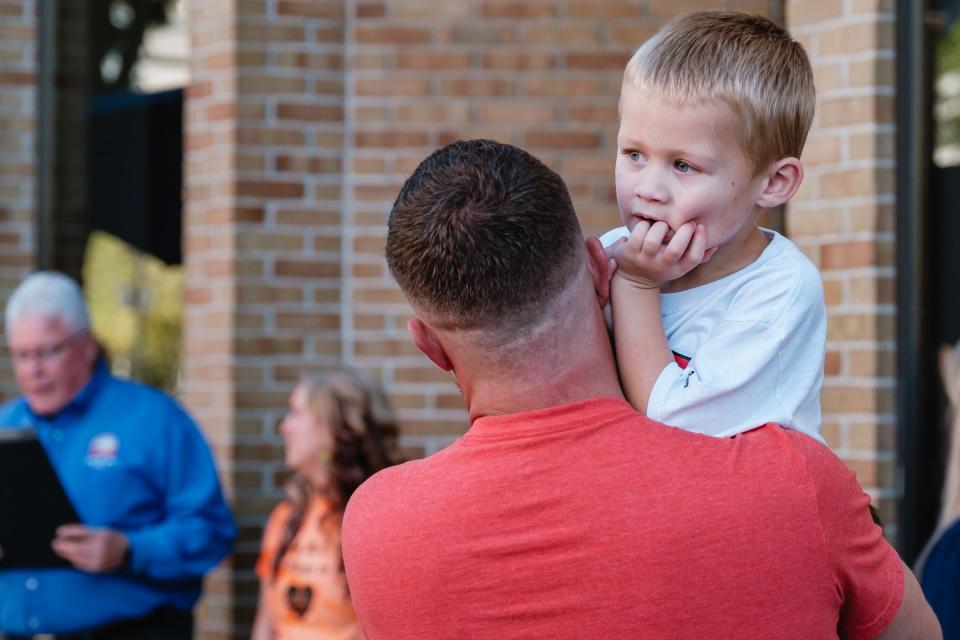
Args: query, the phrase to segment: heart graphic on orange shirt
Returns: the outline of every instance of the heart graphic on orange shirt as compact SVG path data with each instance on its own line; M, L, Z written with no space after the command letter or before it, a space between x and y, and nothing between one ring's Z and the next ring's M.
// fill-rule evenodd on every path
M308 609L312 596L312 588L309 586L300 587L295 585L291 585L287 592L288 603L291 609L296 612L299 617L302 617Z

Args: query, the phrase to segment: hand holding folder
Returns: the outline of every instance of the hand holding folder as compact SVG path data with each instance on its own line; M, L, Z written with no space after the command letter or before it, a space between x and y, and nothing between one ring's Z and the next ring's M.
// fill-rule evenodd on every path
M58 555L71 563L75 568L92 573L99 573L118 569L125 564L129 544L127 539L121 532L107 528L93 528L80 524L67 524L58 528L53 543L53 549Z

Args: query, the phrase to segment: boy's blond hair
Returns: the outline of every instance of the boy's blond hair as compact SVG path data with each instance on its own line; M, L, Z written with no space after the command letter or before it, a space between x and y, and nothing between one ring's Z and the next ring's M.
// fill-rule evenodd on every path
M815 107L815 90L810 62L801 45L784 29L766 18L735 11L709 10L682 15L672 20L636 51L626 66L623 82L672 104L698 104L719 99L729 104L743 124L742 146L757 173L779 158L800 156L812 121Z

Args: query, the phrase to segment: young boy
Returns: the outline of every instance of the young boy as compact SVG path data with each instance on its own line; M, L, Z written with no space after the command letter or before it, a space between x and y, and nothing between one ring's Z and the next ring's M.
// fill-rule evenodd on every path
M785 237L756 225L761 210L784 204L798 191L804 173L799 159L814 113L815 97L811 66L803 49L785 30L765 18L731 11L704 11L676 17L636 52L626 67L621 93L616 182L618 205L625 227L608 232L601 240L618 262L611 286L614 337L622 384L633 407L659 421L720 437L731 436L772 421L821 439L819 393L822 381L826 323L821 280L815 266Z

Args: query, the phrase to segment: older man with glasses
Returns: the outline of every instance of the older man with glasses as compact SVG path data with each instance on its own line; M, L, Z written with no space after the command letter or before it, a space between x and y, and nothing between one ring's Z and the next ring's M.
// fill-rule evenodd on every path
M0 628L8 639L55 633L58 640L192 638L192 609L200 595L203 575L228 554L237 532L220 487L208 445L190 416L162 391L112 377L91 333L87 310L79 286L67 276L53 272L38 272L25 279L6 303L7 348L22 396L0 407L0 428L33 428L84 524L60 526L51 546L72 568L0 569Z

